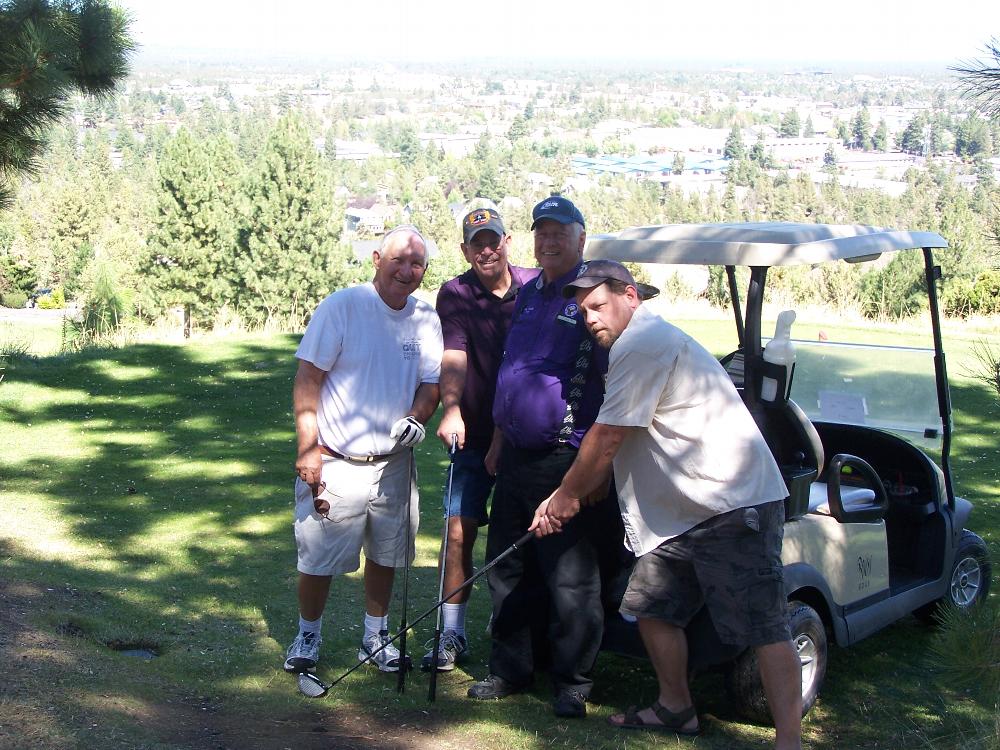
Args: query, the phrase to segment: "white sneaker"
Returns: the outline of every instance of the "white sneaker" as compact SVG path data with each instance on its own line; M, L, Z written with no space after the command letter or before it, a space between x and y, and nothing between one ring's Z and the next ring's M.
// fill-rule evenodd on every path
M394 644L389 643L389 635L387 629L363 638L358 654L358 661L368 661L378 667L381 672L398 672L400 667L400 653ZM410 669L410 660L408 656L406 667Z
M308 632L310 633L299 633L287 650L286 659L284 663L284 671L292 673L301 673L315 668L318 661L320 647L322 640L318 633Z
M446 630L441 635L439 647L437 672L452 671L460 659L464 657L468 650L467 639L453 630ZM421 665L422 671L430 671L433 660L433 639L424 646L429 649L422 659Z

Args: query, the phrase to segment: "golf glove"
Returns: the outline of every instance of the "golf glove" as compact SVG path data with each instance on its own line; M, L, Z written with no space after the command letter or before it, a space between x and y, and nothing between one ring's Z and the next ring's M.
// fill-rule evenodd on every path
M397 421L393 426L388 437L396 439L399 444L405 447L411 447L421 442L425 436L425 427L414 416L407 416Z

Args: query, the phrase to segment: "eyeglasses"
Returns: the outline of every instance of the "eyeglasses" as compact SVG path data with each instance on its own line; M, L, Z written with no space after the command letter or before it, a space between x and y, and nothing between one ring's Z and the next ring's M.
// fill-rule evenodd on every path
M324 482L320 482L313 500L315 512L327 521L336 522L328 516L331 509L331 505L329 501L321 496L328 491L327 485ZM341 497L331 491L329 491L329 495L334 498Z

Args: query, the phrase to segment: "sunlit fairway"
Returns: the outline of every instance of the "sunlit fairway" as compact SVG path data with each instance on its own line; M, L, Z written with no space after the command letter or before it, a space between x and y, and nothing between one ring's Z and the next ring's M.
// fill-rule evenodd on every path
M469 618L473 655L463 668L439 678L437 703L426 702L427 676L414 672L400 697L394 678L362 668L319 702L302 698L279 666L295 626L295 553L291 530L293 441L290 394L297 337L278 335L200 339L186 345L140 344L117 350L18 359L10 363L0 389L0 720L0 747L381 747L386 745L465 748L624 747L761 748L771 730L745 723L730 709L717 674L699 677L694 687L706 734L694 741L640 732L624 736L605 725L606 715L655 697L649 664L601 655L589 718L582 722L555 721L550 712L548 682L542 677L530 693L497 703L473 703L463 698L469 683L486 674L488 604L484 583L477 585ZM924 659L932 630L909 618L848 650L833 649L825 690L805 725L809 748L957 747L995 720L990 709L940 687ZM1000 559L1000 401L965 373L974 334L946 336L956 413L953 464L958 493L977 503L970 526L990 543L995 561ZM410 620L433 604L437 589L436 558L441 528L440 493L448 460L440 442L431 436L416 450L422 501L418 555L410 577ZM320 676L328 681L355 663L363 603L360 575L335 580L326 622ZM719 355L732 348L731 323L678 321ZM867 341L929 346L926 335L865 329ZM434 628L431 618L408 640L418 658ZM115 651L127 647L146 649L157 657L143 661ZM814 339L821 325L802 324L794 335ZM399 620L398 585L390 625Z

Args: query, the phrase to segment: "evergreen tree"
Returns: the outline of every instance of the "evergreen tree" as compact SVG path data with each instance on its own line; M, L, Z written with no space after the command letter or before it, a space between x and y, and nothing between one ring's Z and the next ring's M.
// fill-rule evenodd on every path
M874 150L884 152L888 150L888 131L886 123L884 119L880 119L879 124L876 129L872 139Z
M279 316L306 316L325 295L345 282L350 275L346 252L338 246L343 208L333 200L331 187L311 138L297 114L290 113L277 121L247 182L248 208L238 234L236 270L240 286L237 298L239 311L251 322L261 324Z
M149 302L156 310L180 304L185 310L185 334L189 333L192 319L210 320L223 306L233 302L237 292L234 267L237 223L234 215L237 202L239 171L236 150L224 136L205 142L182 128L166 145L158 162L160 187L155 227L149 239L151 255L147 272L150 279Z
M508 137L511 142L515 144L528 136L528 129L525 117L520 114L516 115L508 132Z
M131 20L125 12L103 0L84 0L80 2L62 2L58 0L21 0L0 3L0 208L9 207L13 196L12 181L18 173L36 174L39 167L38 158L44 147L46 131L63 116L69 97L76 91L99 97L107 96L128 73L128 59L135 46L128 32Z
M748 157L751 162L761 166L766 166L767 158L765 150L765 139L763 131L760 131L754 144L749 151Z
M837 169L838 161L836 151L833 144L831 144L824 153L823 162L823 171L833 175L837 174Z
M411 206L411 220L424 236L434 241L437 247L436 255L429 260L429 266L423 282L424 288L433 289L465 270L466 264L460 249L458 227L448 207L446 199L439 186L433 181L425 180L417 190L417 194Z
M800 117L797 111L793 108L788 111L783 117L781 121L779 133L781 137L794 138L798 138L801 130L801 124Z
M925 146L925 130L928 124L927 114L922 112L914 116L903 131L897 138L897 148L904 153L915 154L923 154Z
M844 146L850 146L852 143L851 127L846 122L836 119L834 125L836 136Z
M813 121L810 114L806 119L803 131L803 137L807 138L811 138L815 136L815 129Z
M851 144L853 148L867 151L872 149L871 120L867 107L862 107L858 112L853 121L851 133L852 137Z
M725 158L737 161L741 159L745 156L745 149L739 124L734 124L732 128L725 144L723 155Z
M986 47L988 56L993 59L981 60L976 60L969 64L953 68L959 75L964 92L977 102L979 110L989 118L994 119L1000 119L1000 40L994 38Z
M685 158L680 152L676 152L673 159L671 171L673 175L682 175L685 167Z
M407 123L400 131L392 144L393 150L399 153L399 157L402 164L406 167L413 167L422 154L422 150L418 136L413 126Z
M993 149L992 138L988 124L974 113L972 113L958 125L956 136L955 151L958 156L968 159L975 159L980 157L991 158Z

